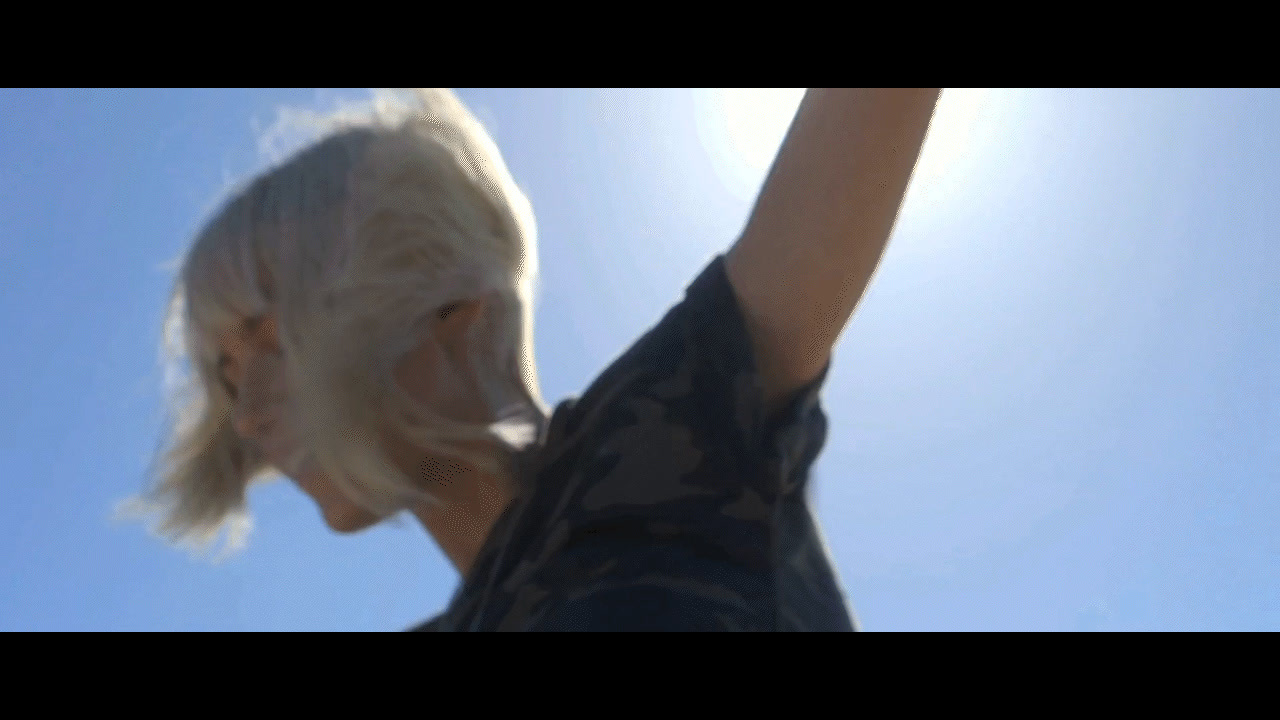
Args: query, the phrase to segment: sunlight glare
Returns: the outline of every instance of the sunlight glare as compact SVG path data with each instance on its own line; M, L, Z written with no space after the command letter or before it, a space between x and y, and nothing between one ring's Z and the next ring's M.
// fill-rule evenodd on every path
M947 88L942 92L912 180L913 185L918 183L923 187L936 185L948 178L954 179L964 175L978 158L977 150L983 137L981 120L992 98L991 89Z
M1009 109L1018 102L1011 92L979 88L945 88L942 93L904 200L899 227L895 229L894 254L903 258L913 257L934 258L948 249L948 242L955 237L954 226L983 207L991 176L1001 159L998 151L1000 135L1009 133Z
M779 148L805 92L805 88L718 88L700 91L697 95L697 122L701 145L711 160L717 174L728 189L742 199L753 200Z

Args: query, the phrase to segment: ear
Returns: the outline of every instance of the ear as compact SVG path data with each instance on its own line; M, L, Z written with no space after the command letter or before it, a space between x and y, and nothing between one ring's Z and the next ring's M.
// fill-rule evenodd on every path
M441 345L453 354L464 349L468 330L477 323L487 309L490 302L489 297L478 297L460 301L444 306L438 311L436 323L436 338Z

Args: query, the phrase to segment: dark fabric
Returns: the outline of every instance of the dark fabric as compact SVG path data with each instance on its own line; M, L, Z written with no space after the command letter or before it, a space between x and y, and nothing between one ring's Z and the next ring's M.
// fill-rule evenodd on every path
M418 631L848 631L857 629L808 501L809 470L825 443L827 427L819 396L829 368L792 396L772 417L765 417L750 340L738 303L725 273L723 256L717 256L688 287L684 299L597 378L581 397L559 403L540 442L519 459L532 482L499 519L470 573L443 614L411 629Z

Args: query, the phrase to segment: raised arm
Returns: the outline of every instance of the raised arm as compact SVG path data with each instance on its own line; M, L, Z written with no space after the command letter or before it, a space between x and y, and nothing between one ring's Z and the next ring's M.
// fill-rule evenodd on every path
M765 388L766 405L771 409L789 393L813 380L828 362L831 350L864 292L880 260L894 224L940 94L940 89L841 89L812 88L807 91L767 177L743 233L726 256L726 270L745 316Z

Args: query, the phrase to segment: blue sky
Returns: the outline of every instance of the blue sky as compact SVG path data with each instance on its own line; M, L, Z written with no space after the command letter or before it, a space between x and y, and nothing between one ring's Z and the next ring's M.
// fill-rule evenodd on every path
M1280 630L1280 472L1280 242L1280 92L1273 90L978 90L946 89L890 247L867 295L838 345L824 398L832 429L814 476L816 509L852 605L865 630ZM226 183L263 167L254 128L271 124L279 105L323 109L366 90L5 90L0 93L0 335L7 339L0 394L8 418L0 443L8 500L0 506L0 630L396 631L438 613L454 590L458 576L420 526L378 527L354 538L332 535L309 500L283 480L259 489L250 498L256 525L246 552L218 566L152 539L141 523L111 523L113 503L138 491L162 425L157 344L171 261L180 255ZM538 215L543 271L537 310L537 348L544 393L551 402L576 393L679 298L686 283L739 233L801 91L460 89L459 93L489 127Z

